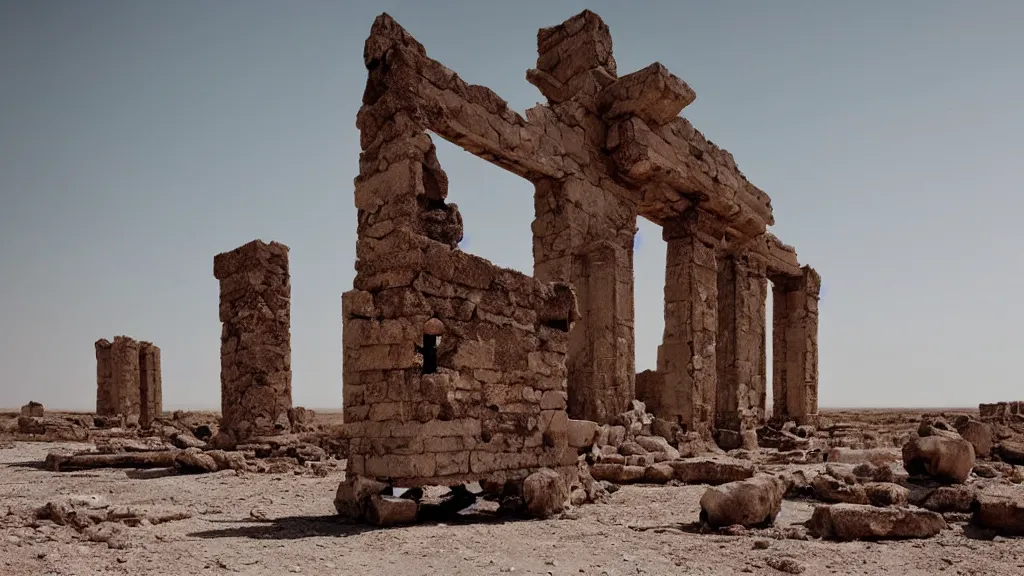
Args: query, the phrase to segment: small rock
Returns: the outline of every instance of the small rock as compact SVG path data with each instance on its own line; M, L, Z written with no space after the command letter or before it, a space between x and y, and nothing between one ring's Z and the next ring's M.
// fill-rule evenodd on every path
M379 526L388 526L411 523L415 521L418 510L418 503L413 500L375 494L369 498L369 502L366 512L366 519Z
M790 574L800 574L804 572L805 567L792 558L780 557L771 557L766 560L766 564L773 569Z
M753 549L758 550L762 550L770 548L770 541L761 539L763 540L755 540L753 545Z

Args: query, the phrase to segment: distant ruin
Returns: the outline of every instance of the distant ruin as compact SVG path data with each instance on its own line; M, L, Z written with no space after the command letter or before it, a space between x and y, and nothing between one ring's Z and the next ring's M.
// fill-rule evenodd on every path
M655 415L709 438L715 428L742 431L764 422L766 397L766 301L769 279L773 281L774 398L776 419L812 423L817 415L817 302L820 280L815 270L799 264L795 252L766 230L774 222L769 196L746 180L730 154L710 142L678 113L696 97L692 89L658 63L618 78L608 27L593 12L585 11L561 24L538 32L538 62L525 76L548 100L520 116L489 88L469 84L426 54L425 48L385 13L376 19L363 51L368 79L357 121L362 151L355 185L358 231L355 288L343 296L344 369L343 390L350 473L389 479L394 485L445 484L495 475L521 476L538 467L570 466L576 454L566 454L563 435L568 418L608 423L638 397ZM447 203L448 179L437 160L430 132L534 183L533 279L458 250L463 224L456 204ZM638 215L662 226L666 242L665 329L656 371L634 374L633 244Z
M97 366L97 390L96 413L102 416L123 416L126 425L148 428L162 413L162 383L160 359L160 349L150 342L138 341L126 336L118 336L111 342L103 338L95 342Z
M291 296L287 246L276 242L267 243L256 240L214 257L214 277L220 281L220 319L223 324L221 339L221 432L229 438L228 444L244 440L252 436L269 435L290 429L289 411L292 407L291 377L290 306Z

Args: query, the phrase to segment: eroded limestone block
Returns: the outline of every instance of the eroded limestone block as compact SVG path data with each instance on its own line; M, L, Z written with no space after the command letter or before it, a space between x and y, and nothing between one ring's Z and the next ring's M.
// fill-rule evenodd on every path
M962 438L935 435L913 439L903 446L902 452L904 467L910 475L927 475L941 481L960 483L966 481L975 462L974 446Z
M748 479L724 484L709 488L700 500L701 512L701 520L716 528L734 525L741 525L747 527L764 527L772 525L781 508L782 500L787 488L785 481L777 477L768 475L758 475Z
M847 503L817 506L807 526L813 535L826 539L843 541L864 540L928 538L937 534L948 526L940 514L925 510L895 507L884 508L867 505Z
M569 503L569 493L565 483L561 476L553 470L544 468L526 477L523 486L523 496L527 510L533 518L546 519L562 512Z

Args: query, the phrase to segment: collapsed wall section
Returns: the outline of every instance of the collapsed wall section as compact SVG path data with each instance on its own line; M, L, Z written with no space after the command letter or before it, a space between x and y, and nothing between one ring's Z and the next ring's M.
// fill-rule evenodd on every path
M220 319L223 324L221 339L221 393L222 413L221 430L232 440L237 442L253 436L268 435L290 428L288 412L291 407L290 284L287 246L276 242L267 243L255 240L234 250L217 255L214 259L214 275L220 282Z

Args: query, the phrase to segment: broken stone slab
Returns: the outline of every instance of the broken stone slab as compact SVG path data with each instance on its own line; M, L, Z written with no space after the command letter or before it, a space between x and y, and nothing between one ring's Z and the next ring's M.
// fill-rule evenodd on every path
M1000 442L996 452L1002 460L1008 463L1016 465L1024 465L1024 441L1014 441L1004 440Z
M912 439L903 446L902 452L904 467L911 476L926 475L941 481L956 483L966 482L975 463L975 456L972 444L957 435L956 438L935 435Z
M525 479L523 486L523 495L527 511L532 517L540 519L547 519L564 511L569 501L569 493L562 477L553 470L545 468L531 474Z
M630 466L623 464L613 464L601 462L590 467L590 471L592 476L595 480L612 482L618 484L625 484L639 482L644 478L645 467L641 466Z
M719 485L753 477L756 471L756 467L752 462L736 459L727 459L705 457L699 458L670 461L666 463L674 470L674 479L685 484L700 484Z
M895 449L884 448L864 449L856 449L844 447L838 447L830 450L825 461L832 463L841 463L858 464L867 462L876 465L886 465L900 460L900 452Z
M991 454L993 446L993 432L990 424L967 418L956 422L956 429L961 436L966 440L971 443L974 448L976 457L982 458L986 458Z
M1024 536L1024 491L1003 489L996 492L982 492L977 495L973 504L973 515L972 522L977 526L995 531L1000 535Z
M953 485L951 486L941 486L932 491L925 497L920 506L926 509L940 513L957 512L965 513L971 511L977 492L974 487L965 485Z
M351 521L360 521L364 519L372 496L381 494L388 488L386 484L363 476L352 475L339 484L334 501L335 508L340 516Z
M657 62L639 70L621 77L603 89L598 98L598 108L606 119L611 120L632 115L642 119L650 126L655 127L663 125L679 115L681 111L695 100L696 94L684 81L670 72L663 64Z
M880 507L895 506L908 506L909 490L905 487L889 482L868 482L864 486L866 494L871 505Z
M597 423L589 420L581 420L569 419L568 424L568 443L570 447L577 448L586 448L594 445L598 432L599 427Z
M217 461L211 456L203 452L197 448L190 448L180 452L175 455L174 462L175 466L181 471L185 473L203 473L216 472L218 469Z
M782 500L787 489L786 482L780 478L770 475L762 474L747 479L709 487L700 500L701 511L700 520L714 527L741 525L745 527L766 527L772 525L781 508Z
M416 519L418 508L418 504L415 500L378 494L374 494L369 498L366 510L366 519L373 524L380 526L390 526L413 523Z
M674 460L679 458L679 451L669 443L666 438L659 436L636 436L634 439L635 443L650 453L662 453L666 455L668 460Z
M815 498L824 502L839 503L869 504L869 500L864 486L856 483L848 483L829 474L821 474L813 478L811 482Z
M817 506L814 511L807 525L812 534L823 539L843 541L866 540L930 538L949 526L942 516L935 512L925 510L897 507L882 508L868 505L843 503Z
M663 462L647 466L644 470L643 481L647 483L658 484L664 484L670 481L674 478L674 469L668 464Z

